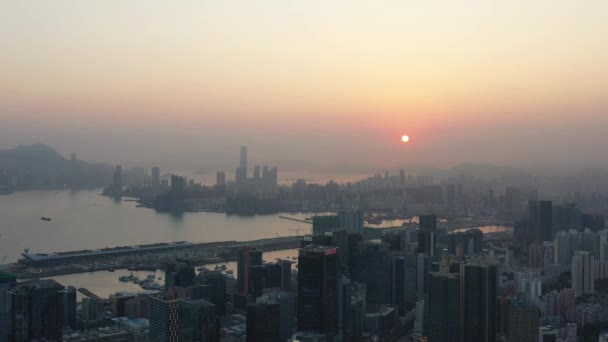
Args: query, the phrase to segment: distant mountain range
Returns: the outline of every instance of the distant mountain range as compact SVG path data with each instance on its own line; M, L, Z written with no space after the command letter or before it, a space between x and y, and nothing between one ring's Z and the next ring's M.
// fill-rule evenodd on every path
M20 145L13 149L0 150L0 185L11 187L17 190L47 188L89 188L103 186L109 184L112 178L113 167L106 164L91 164L83 161L67 159L49 146L40 143L31 145Z

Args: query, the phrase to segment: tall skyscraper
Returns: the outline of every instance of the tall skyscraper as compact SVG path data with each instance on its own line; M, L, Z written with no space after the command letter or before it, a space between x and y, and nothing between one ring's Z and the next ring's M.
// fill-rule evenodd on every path
M247 159L248 159L247 154L247 147L245 146L241 146L240 151L240 162L239 167L242 174L243 179L246 179L248 174L248 170Z
M508 307L507 312L508 310L507 334L509 341L528 342L538 342L539 332L539 310L533 305L526 304L512 301Z
M63 323L64 327L69 327L75 330L76 326L76 309L77 305L76 288L70 286L63 289Z
M216 177L216 185L219 186L224 186L226 185L226 181L225 174L224 172L217 172Z
M10 341L27 341L38 340L61 341L63 336L63 293L64 287L53 280L47 279L45 280L39 280L23 282L16 285L8 290L6 294L10 297L11 307L11 315Z
M412 253L404 256L405 267L404 274L404 288L405 292L404 295L405 305L407 310L411 310L415 308L418 299L417 294L417 270L418 258L417 254Z
M359 244L358 249L358 253L356 259L356 272L353 276L356 281L367 284L367 303L381 305L390 303L391 287L390 279L391 273L391 259L389 256L389 244L367 241Z
M435 254L436 239L437 217L433 214L428 215L419 215L419 225L420 229L418 233L419 234L418 241L418 253L424 253L430 256L434 256Z
M179 324L178 317L178 300L168 300L156 297L149 297L149 341L154 342L176 342L179 340L178 331Z
M572 287L577 297L594 292L594 268L593 266L595 257L586 251L576 251L572 259L571 266Z
M253 178L257 180L259 180L261 177L261 170L259 165L255 165L254 170Z
M214 305L202 299L180 299L178 302L178 329L179 341L219 342L218 325Z
M253 303L247 305L247 317L246 331L247 341L255 342L280 341L281 329L280 323L281 319L280 303Z
M113 184L112 188L114 196L118 197L122 196L122 190L123 186L122 179L122 169L121 165L116 165L115 170L113 176Z
M532 233L533 231L534 240L538 243L545 241L553 241L553 227L552 220L553 216L552 211L552 201L530 201L528 204L528 219Z
M427 333L429 337L429 341L448 342L458 342L460 337L460 310L461 306L459 292L460 294L460 284L458 274L449 273L431 272L428 296ZM468 341L483 341L481 340L465 340Z
M158 189L160 186L160 168L158 167L152 167L151 172L151 184L153 189Z
M461 280L461 303L460 320L461 324L460 333L464 337L463 341L495 342L497 333L497 270L496 266L492 264L481 263L475 264L461 264L460 274Z
M334 247L329 247L310 245L299 250L298 295L298 331L326 334L333 337L338 331L338 250Z
M247 246L242 248L238 250L237 271L237 290L241 293L245 294L249 294L251 288L251 267L262 265L262 251Z

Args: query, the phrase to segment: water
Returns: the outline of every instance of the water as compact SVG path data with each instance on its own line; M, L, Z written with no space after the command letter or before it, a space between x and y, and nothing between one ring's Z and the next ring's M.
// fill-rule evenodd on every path
M73 192L67 191L39 191L19 192L6 196L0 196L0 261L6 256L6 263L17 261L25 248L29 248L33 252L48 252L76 250L114 246L176 241L208 242L233 240L242 241L281 236L309 233L312 225L278 218L278 215L270 215L246 217L230 216L220 213L185 213L181 215L158 213L151 209L137 208L135 202L123 200L119 201L99 195L100 190L92 190ZM50 222L40 220L42 216L53 218ZM304 219L305 214L293 215L288 216Z
M105 299L110 295L120 291L124 291L134 293L147 292L138 285L131 282L123 282L119 281L119 276L127 276L131 274L138 276L141 279L145 279L151 274L155 274L155 281L160 284L164 284L164 270L156 270L156 272L146 271L130 271L124 269L114 271L116 272L102 271L65 275L49 277L66 286L73 286L77 288L86 288L95 294ZM263 257L264 261L273 262L278 258L292 260L292 257L297 256L297 248L287 250L264 252ZM227 262L223 263L203 265L201 266L213 269L217 266L226 265L226 271L231 270L235 278L237 277L237 262ZM79 300L84 297L79 291L77 294Z

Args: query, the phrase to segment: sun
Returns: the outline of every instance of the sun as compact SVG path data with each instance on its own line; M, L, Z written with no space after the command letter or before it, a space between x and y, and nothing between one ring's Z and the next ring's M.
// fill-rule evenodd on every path
M408 135L404 135L401 137L401 141L404 143L410 142L409 141L410 139Z

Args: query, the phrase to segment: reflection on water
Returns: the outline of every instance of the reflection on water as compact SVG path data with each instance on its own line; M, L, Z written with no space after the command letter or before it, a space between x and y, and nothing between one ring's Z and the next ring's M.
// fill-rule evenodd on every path
M147 292L138 285L131 282L123 282L119 281L119 277L132 274L143 280L151 274L155 274L155 281L160 284L164 284L164 270L156 270L156 272L142 271L115 270L115 272L103 271L66 275L49 277L48 279L53 279L65 286L73 286L77 288L86 288L95 294L103 298L120 291L125 291L134 293L143 292ZM273 262L277 259L288 259L297 262L292 257L297 257L298 249L287 249L289 250L272 251L263 253L263 259L267 262ZM237 273L237 262L222 263L210 264L199 266L195 268L206 267L213 270L216 266L226 265L226 271L231 270L236 279ZM78 292L78 298L79 300L85 296Z
M493 226L472 227L468 228L457 229L450 231L450 233L454 233L465 232L472 229L477 229L481 230L484 234L488 234L506 232L511 232L513 231L513 227L509 226L495 225L491 225Z

